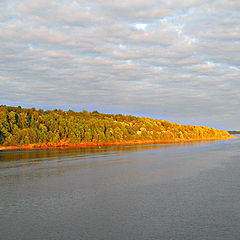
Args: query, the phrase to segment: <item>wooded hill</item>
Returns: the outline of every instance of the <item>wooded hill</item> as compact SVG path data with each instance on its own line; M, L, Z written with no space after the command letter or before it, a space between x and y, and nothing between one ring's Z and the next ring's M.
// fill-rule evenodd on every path
M238 130L233 130L231 131L227 131L231 134L240 134L240 131Z
M1 105L0 108L0 145L15 145L40 144L66 142L70 144L89 143L111 143L118 142L122 143L132 141L155 141L181 139L188 139L227 138L231 136L227 131L214 129L209 127L184 125L164 120L158 120L142 117L137 117L128 115L126 116L119 114L115 115L111 114L103 114L96 111L90 112L85 111L80 112L56 110L51 111L49 110L45 111L41 109L37 110L35 108L27 109L19 107L12 107Z

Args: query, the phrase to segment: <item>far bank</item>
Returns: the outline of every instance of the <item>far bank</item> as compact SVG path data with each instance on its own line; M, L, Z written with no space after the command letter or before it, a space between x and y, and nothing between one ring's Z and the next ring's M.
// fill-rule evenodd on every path
M154 119L143 117L138 117L129 115L115 114L104 114L96 111L90 112L83 110L82 112L55 110L49 110L45 111L41 109L16 107L4 106L0 106L0 143L1 149L32 148L69 147L74 146L85 147L90 146L113 145L145 144L150 143L169 143L195 141L217 140L231 138L233 137L229 132L205 126L182 125L165 120Z

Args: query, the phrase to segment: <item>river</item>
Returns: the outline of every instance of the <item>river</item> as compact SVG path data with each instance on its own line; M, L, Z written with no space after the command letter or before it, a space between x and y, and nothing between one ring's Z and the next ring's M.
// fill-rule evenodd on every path
M0 238L4 240L78 240L160 240L177 239L181 240L216 239L230 240L239 239L240 229L240 138L228 140L174 144L162 144L127 146L113 146L97 148L78 148L6 151L0 151Z

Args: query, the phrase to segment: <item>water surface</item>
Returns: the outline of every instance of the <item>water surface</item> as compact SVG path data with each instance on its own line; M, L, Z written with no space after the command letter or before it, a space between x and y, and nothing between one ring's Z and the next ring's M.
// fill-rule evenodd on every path
M240 233L240 183L240 139L235 139L220 141L200 142L181 144L162 144L127 146L116 146L96 148L77 148L40 150L4 151L0 152L0 226L1 240L16 239L22 240L31 239L67 239L71 240L82 239L113 240L170 239L239 239Z

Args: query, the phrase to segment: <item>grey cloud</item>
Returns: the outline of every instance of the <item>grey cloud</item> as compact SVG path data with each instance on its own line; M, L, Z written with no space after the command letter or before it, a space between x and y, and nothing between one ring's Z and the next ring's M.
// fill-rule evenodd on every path
M183 0L185 1L181 0L171 0L170 3L171 1L171 6L177 7L188 8L194 7L198 7L198 6L203 4L209 2L209 0Z
M116 17L124 19L128 21L144 21L142 20L148 21L152 19L157 19L174 14L174 11L168 6L167 1L160 1L151 0L147 1L141 0L136 0L130 1L126 0L120 1L115 1L107 0L105 1L99 1L98 3L103 10L104 11L108 14Z

